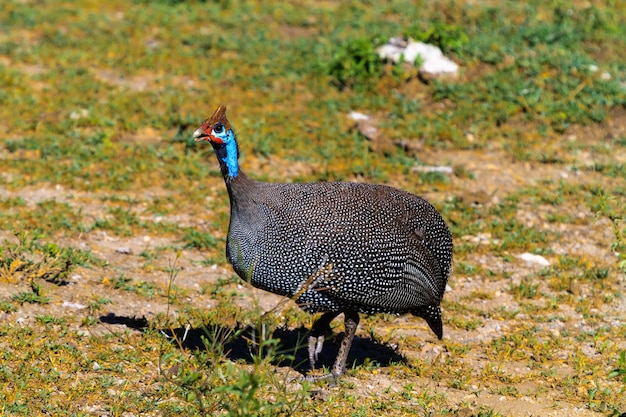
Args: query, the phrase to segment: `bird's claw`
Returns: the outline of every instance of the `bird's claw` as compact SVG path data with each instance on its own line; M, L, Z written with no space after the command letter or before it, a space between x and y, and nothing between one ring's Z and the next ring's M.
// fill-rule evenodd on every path
M310 366L311 369L315 369L315 365L318 359L319 353L321 353L323 347L325 336L323 335L316 336L318 337L313 336L309 336L309 346L308 346Z
M299 377L295 377L290 380L290 382L296 382L301 383L305 382L314 383L322 381L326 381L329 387L333 387L337 385L337 383L339 376L332 373L325 373L327 374L311 375L304 375Z

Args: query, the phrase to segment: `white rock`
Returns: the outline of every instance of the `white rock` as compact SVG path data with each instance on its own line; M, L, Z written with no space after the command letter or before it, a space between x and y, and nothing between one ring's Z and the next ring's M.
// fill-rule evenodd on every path
M545 258L543 256L529 253L524 253L519 256L519 258L529 263L538 264L536 265L545 266L550 266L550 262Z
M67 301L63 301L62 306L63 307L75 309L82 309L86 308L86 306L78 303L75 303Z
M80 110L73 111L70 113L69 118L73 120L78 120L86 117L89 115L89 111L86 109L78 109Z
M354 120L356 121L365 120L369 120L370 117L368 115L354 111L353 111L349 113L349 117Z
M453 174L453 168L449 166L416 166L411 169L412 172L426 172L424 173L433 172L438 172L446 174Z
M444 56L440 48L433 45L417 42L411 40L404 42L395 38L391 38L388 42L377 50L379 56L384 59L389 59L395 63L399 63L402 58L405 63L413 64L419 56L422 62L420 69L421 71L432 74L456 74L458 71L458 65L448 58Z

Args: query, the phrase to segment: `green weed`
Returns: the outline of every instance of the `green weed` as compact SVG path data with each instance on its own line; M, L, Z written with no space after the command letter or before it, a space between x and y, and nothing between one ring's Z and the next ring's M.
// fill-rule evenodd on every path
M151 298L157 294L157 289L155 284L151 282L142 281L134 282L132 278L127 278L124 273L122 273L110 282L113 288L136 293L139 295Z
M619 355L617 368L611 371L608 375L609 378L620 378L625 384L626 382L626 351L622 351Z
M100 311L103 306L105 305L112 304L112 300L108 298L102 297L94 297L94 299L87 304L87 307L90 314L94 314Z
M43 244L39 241L43 236L42 232L37 229L32 232L16 232L15 236L18 242L5 240L5 246L0 248L0 279L9 282L16 282L22 280L31 282L36 279L41 279L58 284L64 283L73 269L77 266L84 266L103 265L104 263L96 258L89 252L67 247L61 248L54 243Z
M462 27L455 25L439 22L435 22L425 30L420 30L416 25L412 25L406 30L405 35L412 39L437 46L445 52L455 52L463 49L470 41L469 37Z
M538 294L538 290L539 284L534 284L527 280L523 280L517 285L512 285L510 288L510 292L512 293L516 300L531 299L535 298Z
M626 217L620 209L616 198L607 196L604 192L600 192L600 202L594 207L597 209L596 214L597 217L603 216L610 220L615 238L615 240L612 244L611 247L617 254L618 259L617 266L626 277ZM605 276L606 274L602 271L599 276Z
M365 37L346 41L333 51L325 70L330 75L337 86L341 88L369 85L374 81L383 75L383 65L375 50L378 43Z
M46 296L45 297L39 287L35 287L32 291L24 291L13 295L11 299L16 302L22 304L26 303L41 304L47 304L50 302L50 298Z
M193 228L188 228L183 236L183 240L186 248L205 249L212 249L216 248L218 241L214 236L208 233L199 231Z
M180 398L191 404L204 415L226 412L228 416L241 416L256 415L261 416L290 415L301 407L306 395L306 388L293 392L287 390L284 379L268 370L272 362L288 359L279 349L279 340L270 337L275 324L267 320L272 316L267 314L259 315L259 309L247 314L235 307L227 300L223 300L213 309L201 314L196 310L189 310L195 321L199 321L201 348L188 352L185 347L185 335L172 331L174 341L183 352L184 360L170 355L161 357L161 365L167 382L176 386L179 391ZM240 369L227 359L227 345L246 336L251 353L252 371ZM168 291L172 291L174 281L179 271L175 263L170 268ZM252 319L255 323L250 327L251 333L239 325L241 320ZM274 399L271 403L264 399L270 392Z

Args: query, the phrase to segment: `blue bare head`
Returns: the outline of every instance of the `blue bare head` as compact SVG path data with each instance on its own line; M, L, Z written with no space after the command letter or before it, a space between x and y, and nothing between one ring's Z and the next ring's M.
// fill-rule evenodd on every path
M217 109L212 116L204 121L198 129L193 133L194 142L209 141L215 150L222 172L227 179L231 179L237 177L239 172L238 163L238 147L235 134L231 127L226 115L226 107L223 103Z

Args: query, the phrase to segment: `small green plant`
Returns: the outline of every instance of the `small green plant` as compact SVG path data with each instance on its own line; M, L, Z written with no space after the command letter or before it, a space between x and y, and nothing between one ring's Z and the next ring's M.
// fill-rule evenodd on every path
M0 311L7 313L15 312L17 309L16 307L9 302L5 301L1 301L3 302L0 302Z
M596 217L606 217L611 223L615 239L611 246L612 250L617 253L617 267L626 277L626 216L624 216L622 208L614 197L606 195L605 191L600 191L600 201L596 207ZM608 275L608 271L601 270L597 270L595 274L595 278L603 279Z
M137 294L148 297L153 297L156 293L156 287L155 283L143 281L135 282L130 278L125 277L125 273L121 273L118 277L113 280L112 283L113 288L137 293Z
M474 330L484 324L484 321L480 319L475 319L473 318L469 319L465 317L454 316L449 320L449 324L459 329L466 330Z
M134 227L146 227L140 220L136 213L135 213L129 209L125 209L120 207L112 207L107 209L108 217L106 218L97 218L94 224L94 228L111 230L116 234L122 236L131 236Z
M620 351L618 362L618 367L610 372L608 375L609 378L620 378L626 384L626 350Z
M183 239L185 243L185 248L204 249L208 249L217 247L217 239L209 233L199 231L193 228L188 228L185 232Z
M132 283L132 279L130 278L125 277L125 273L121 273L120 275L115 278L112 282L112 284L113 288L117 289L121 289L129 291L132 291L132 285L129 285Z
M46 325L62 325L66 323L66 319L63 317L58 317L50 315L37 315L35 318L37 322Z
M415 383L409 383L404 386L402 390L402 397L407 400L412 400L413 398L413 393L415 389L414 384Z
M516 300L527 299L531 299L537 296L539 284L532 284L530 280L524 279L517 285L512 285L510 288L511 293L512 293Z
M47 304L50 300L49 297L45 296L43 288L39 282L34 279L31 283L31 292L26 291L20 292L16 294L12 297L13 300L19 302L20 304L29 303Z
M188 352L185 346L187 334L190 330L189 321L184 324L186 331L182 334L171 329L172 338L166 340L175 342L183 354L182 358L170 355L161 357L163 373L167 382L177 387L180 397L195 405L202 415L214 415L220 413L229 416L269 416L291 414L300 407L305 397L306 389L289 393L284 380L279 379L270 369L271 363L286 358L278 351L279 340L270 336L276 324L267 322L268 314L259 314L258 309L246 313L232 304L229 300L218 299L218 305L206 312L195 310L186 311L190 316L188 320L199 321L201 348ZM244 337L248 340L253 370L241 369L227 359L227 345ZM174 281L180 269L174 261L169 264L168 303L167 316L174 296L170 293L175 290ZM241 326L239 322L253 320L253 326ZM270 403L265 398L269 394L274 398Z
M87 308L90 314L94 314L100 311L103 306L106 305L113 303L111 302L113 301L108 298L102 297L95 297L94 299L87 304Z
M439 47L444 52L456 52L460 50L469 43L469 37L462 27L455 25L440 22L436 22L425 30L420 30L415 24L409 27L405 34L408 37L418 41L435 45Z
M361 86L366 85L373 80L380 78L383 74L383 64L376 52L376 42L368 38L359 38L346 41L337 48L333 53L326 67L326 71L332 78L335 85L342 89L348 87Z
M20 292L12 296L12 300L17 302L21 304L27 303L36 304L46 304L50 301L49 297L44 296L40 294L34 292L24 291L25 292Z
M41 243L40 240L43 236L42 232L37 229L31 232L25 231L13 233L17 237L17 242L4 241L4 246L0 248L0 280L8 282L16 282L22 280L31 281L37 279L42 279L57 284L63 284L75 266L103 265L105 263L95 258L90 252L88 252L73 248L60 248L56 243Z

